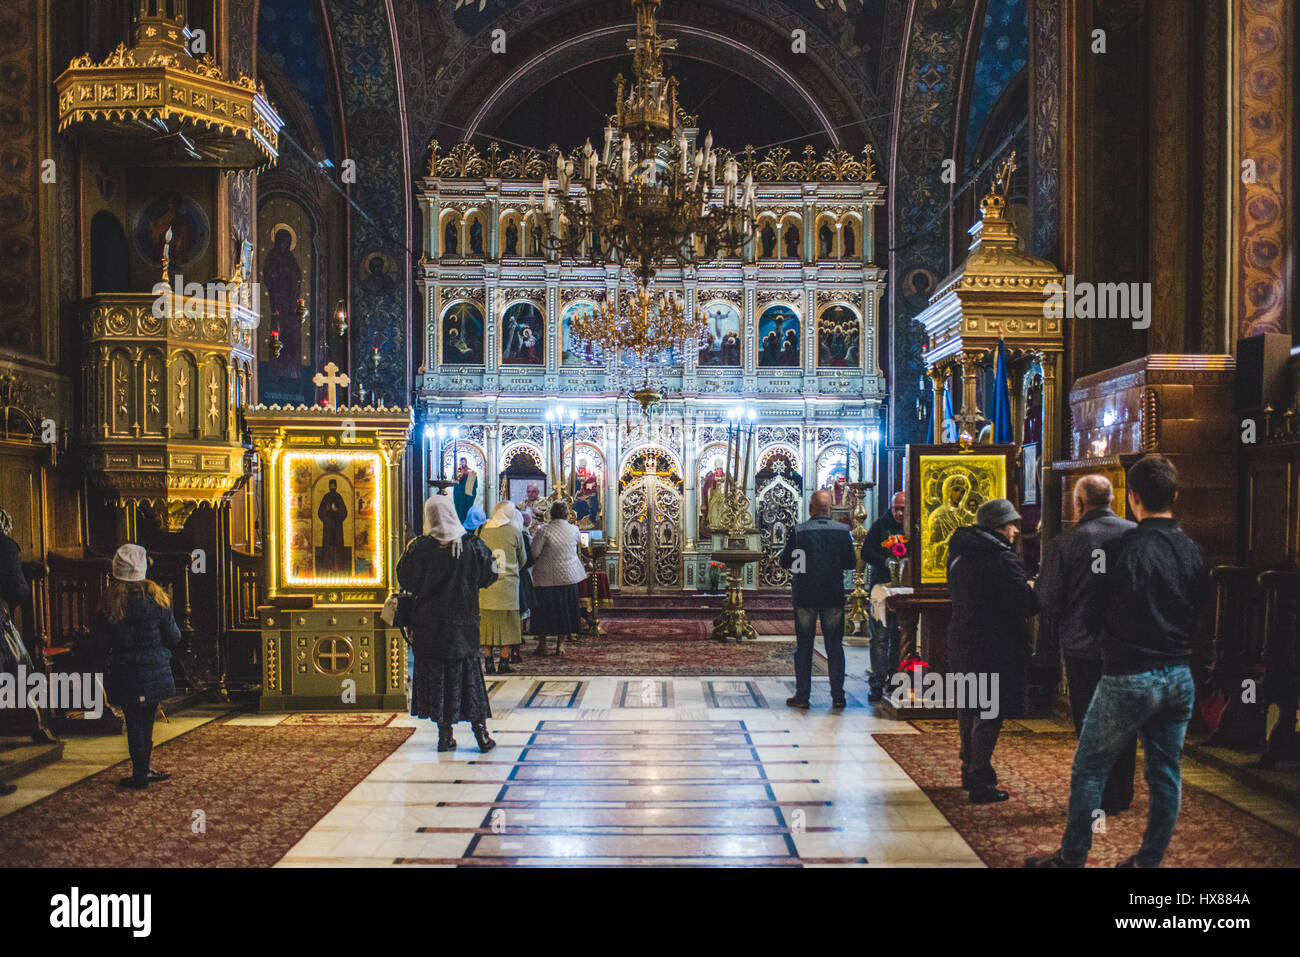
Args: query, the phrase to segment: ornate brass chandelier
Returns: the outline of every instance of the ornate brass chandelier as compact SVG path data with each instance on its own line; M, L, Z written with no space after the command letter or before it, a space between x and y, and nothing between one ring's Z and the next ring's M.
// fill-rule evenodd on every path
M579 158L581 169L575 171L573 160L560 153L556 163L556 192L552 194L549 176L544 183L544 211L555 225L546 242L564 258L588 258L597 263L616 263L632 271L644 286L667 263L686 264L720 255L735 255L754 237L757 212L752 174L739 181L739 167L733 156L723 163L722 188L718 197L718 157L709 134L698 149L695 144L695 120L678 110L676 78L665 77L662 50L676 48L676 40L659 37L655 17L662 0L633 0L638 31L628 47L634 50L634 80L627 94L621 73L616 79L616 111L605 131L604 149L598 154L588 139Z
M593 310L576 313L570 321L573 338L593 343L605 352L620 356L642 372L642 383L631 393L646 414L651 406L662 399L661 393L650 381L650 368L662 355L675 348L698 347L707 329L707 316L698 306L689 314L683 302L674 292L657 294L640 281L633 288L620 290L612 299L603 299Z

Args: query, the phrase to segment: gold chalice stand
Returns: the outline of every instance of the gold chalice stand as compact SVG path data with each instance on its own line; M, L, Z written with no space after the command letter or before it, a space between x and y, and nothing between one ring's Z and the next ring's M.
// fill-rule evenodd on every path
M862 549L867 533L865 525L867 492L874 487L874 482L858 481L849 484L855 496L855 501L851 517L853 523L851 533L857 562L853 578L854 587L848 599L848 619L853 627L853 634L858 635L869 633L870 608L870 594L865 587L865 564L862 558Z
M713 558L726 567L726 589L722 611L714 621L714 628L711 637L718 641L752 639L757 637L755 630L748 620L743 605L744 570L746 565L760 560L764 554L762 550L750 548L748 538L754 531L749 511L748 500L743 492L734 489L728 493L727 504L728 523L725 547L713 550Z

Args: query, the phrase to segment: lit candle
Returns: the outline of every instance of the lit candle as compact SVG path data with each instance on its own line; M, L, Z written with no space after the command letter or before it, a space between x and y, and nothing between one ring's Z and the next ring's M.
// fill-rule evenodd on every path
M731 488L732 476L736 474L735 454L732 450L732 440L736 435L736 421L732 420L727 426L727 489Z
M754 435L754 428L753 413L751 409L750 414L750 425L745 454L741 488L742 494L746 492L750 468L752 450Z
M571 448L569 482L569 491L571 496L576 494L576 414L575 416L571 431Z

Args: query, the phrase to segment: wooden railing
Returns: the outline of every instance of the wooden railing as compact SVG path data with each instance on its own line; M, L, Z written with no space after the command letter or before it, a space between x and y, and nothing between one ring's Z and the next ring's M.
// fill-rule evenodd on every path
M49 574L47 581L49 626L48 637L49 644L57 646L65 645L88 632L98 608L102 594L108 585L111 573L111 559L104 557L72 557L51 552L47 559Z

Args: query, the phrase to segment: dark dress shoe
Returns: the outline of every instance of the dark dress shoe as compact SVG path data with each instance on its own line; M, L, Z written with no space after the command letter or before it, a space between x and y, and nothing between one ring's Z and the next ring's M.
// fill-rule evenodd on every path
M971 789L969 797L969 802L976 805L999 803L1008 800L1010 796L1006 790L990 787L986 788Z
M485 661L484 668L484 674L496 674L496 666L494 657L489 656Z
M6 796L14 793L17 789L16 785L10 784L11 783L0 782L0 796Z
M147 779L148 783L158 783L167 780L171 777L170 773L158 771L150 769L147 775Z
M139 778L132 776L120 779L119 786L125 788L137 790L143 790L147 788L149 782L147 778Z
M439 738L437 746L437 751L441 752L457 750L457 743L452 735L452 731L449 726L444 728L439 726Z
M842 709L846 707L846 700L844 696L832 697L832 709Z
M795 697L789 697L786 701L787 706L806 710L810 707L808 700Z
M876 703L883 700L883 692L879 690L871 690L868 695L867 699L869 703Z
M1072 864L1064 860L1059 850L1048 855L1033 856L1026 859L1024 866L1028 868L1083 868L1083 864Z
M512 674L513 670L510 666L510 662L506 659L498 659L497 672L498 675Z

